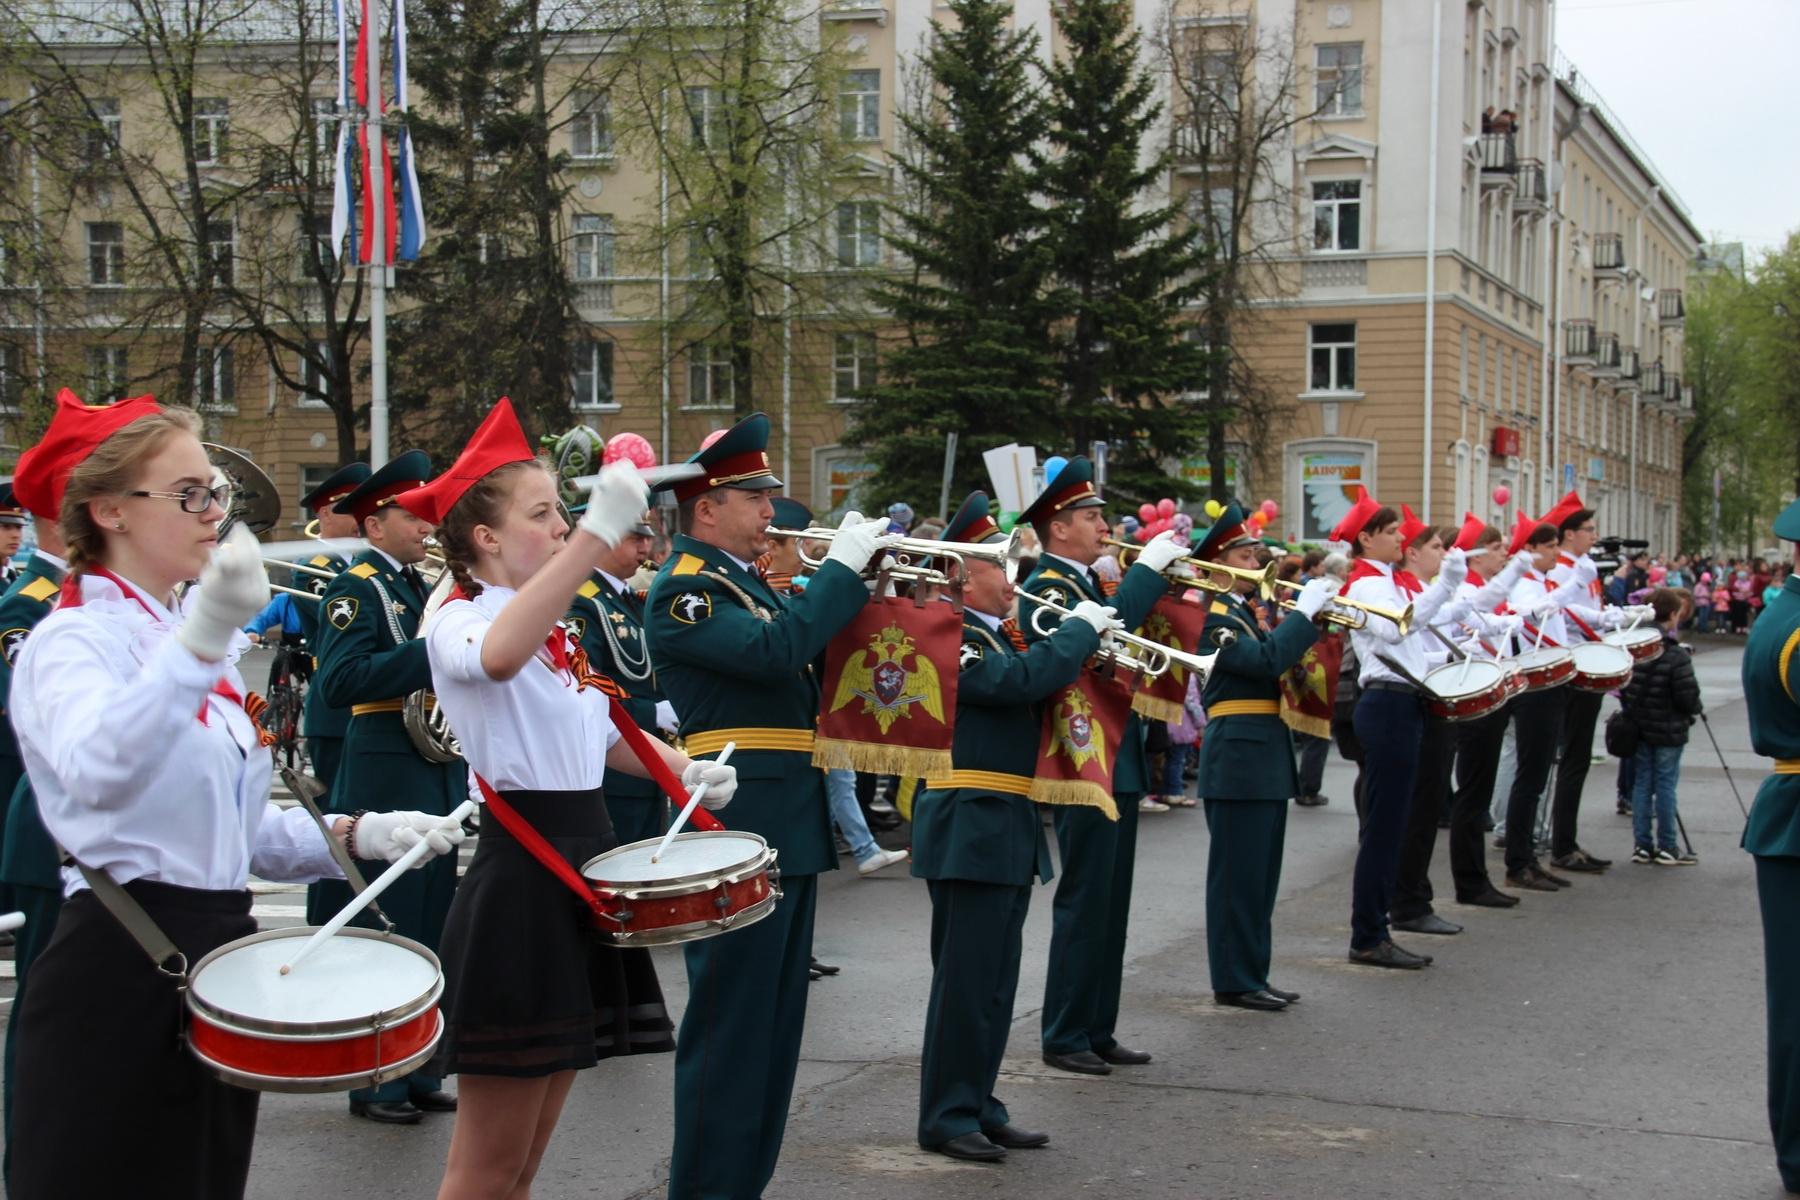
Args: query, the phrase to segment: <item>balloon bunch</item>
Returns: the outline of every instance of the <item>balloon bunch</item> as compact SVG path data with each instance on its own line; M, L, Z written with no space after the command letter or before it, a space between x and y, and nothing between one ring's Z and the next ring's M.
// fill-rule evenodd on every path
M1140 505L1137 515L1141 525L1132 536L1142 544L1159 534L1175 528L1175 520L1179 515L1174 499L1164 498L1153 504L1148 502ZM1187 527L1191 530L1191 517Z
M1273 499L1266 499L1246 518L1259 536L1265 533L1268 526L1279 514L1279 506Z

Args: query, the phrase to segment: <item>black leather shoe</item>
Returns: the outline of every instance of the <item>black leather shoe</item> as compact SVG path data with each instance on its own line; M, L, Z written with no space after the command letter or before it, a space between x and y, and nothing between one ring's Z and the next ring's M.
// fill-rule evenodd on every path
M1532 869L1536 876L1560 889L1572 888L1572 881L1566 879L1547 870L1539 863L1534 863Z
M1350 949L1347 960L1352 963L1394 969L1418 970L1427 965L1430 960L1426 957L1413 954L1400 948L1390 941L1384 941L1372 949L1364 950Z
M809 968L809 982L817 981L825 977L825 973L815 966Z
M1449 936L1462 932L1462 926L1446 920L1433 912L1415 918L1392 922L1392 928L1403 931L1424 934Z
M421 1122L423 1114L409 1102L372 1102L351 1100L350 1105L351 1115L364 1118L377 1123L396 1125L415 1125Z
M1610 860L1599 859L1578 847L1568 854L1557 856L1552 859L1552 864L1559 869L1585 873L1600 873L1612 864Z
M1310 794L1296 797L1295 802L1298 806L1307 807L1321 807L1329 804L1329 797L1321 794Z
M1131 1050L1116 1043L1110 1047L1095 1052L1103 1062L1113 1065L1143 1065L1152 1062L1152 1054L1148 1052Z
M409 1100L413 1107L422 1112L445 1113L457 1111L458 1101L456 1095L440 1090L430 1092L410 1094Z
M1050 1142L1050 1134L1046 1132L1026 1130L1008 1124L996 1127L984 1127L981 1132L986 1139L993 1144L1004 1149L1030 1149L1043 1147Z
M997 1162L1005 1160L1006 1152L1003 1147L996 1145L980 1132L970 1132L928 1148L953 1159L975 1162Z
M1520 898L1491 887L1469 898L1458 897L1458 903L1474 906L1496 908L1509 908L1515 906L1520 902Z
M1301 994L1297 992L1286 991L1282 989L1276 988L1271 985L1261 990L1289 1004L1295 1003L1301 999Z
M810 961L810 969L824 976L837 976L842 969L838 966L823 963L813 956Z
M1214 996L1216 1004L1256 1011L1275 1012L1284 1010L1289 1003L1267 990L1259 990L1244 992L1215 992Z
M1113 1069L1101 1057L1091 1051L1082 1051L1069 1054L1059 1054L1045 1050L1042 1056L1046 1064L1061 1070L1090 1075L1109 1075Z

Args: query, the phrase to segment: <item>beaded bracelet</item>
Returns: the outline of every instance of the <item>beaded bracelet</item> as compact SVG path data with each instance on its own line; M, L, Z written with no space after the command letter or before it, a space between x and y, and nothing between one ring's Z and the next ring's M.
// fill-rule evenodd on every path
M354 858L361 858L356 849L355 837L361 818L367 814L368 810L360 808L350 815L350 821L346 830L345 843L346 851Z

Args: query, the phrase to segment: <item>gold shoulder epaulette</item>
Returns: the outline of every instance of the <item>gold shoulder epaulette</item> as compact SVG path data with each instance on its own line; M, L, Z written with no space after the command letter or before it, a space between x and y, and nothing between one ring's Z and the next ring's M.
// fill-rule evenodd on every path
M361 579L370 579L378 573L378 568L372 564L362 563L349 568L348 574Z
M330 566L332 560L326 555L320 554L313 557L310 561L310 565L316 566L322 568Z
M578 591L578 596L585 599L593 599L598 593L599 589L597 584L590 579L581 585Z
M704 561L698 557L687 553L682 553L670 573L675 576L688 576L698 574L704 565Z
M1212 615L1229 615L1232 611L1227 605L1219 601L1215 601L1211 603L1209 611Z
M60 591L59 585L47 578L40 576L35 578L20 589L22 594L33 601L43 602L48 600Z
M1068 578L1053 568L1043 568L1038 573L1039 577L1065 582L1069 582Z

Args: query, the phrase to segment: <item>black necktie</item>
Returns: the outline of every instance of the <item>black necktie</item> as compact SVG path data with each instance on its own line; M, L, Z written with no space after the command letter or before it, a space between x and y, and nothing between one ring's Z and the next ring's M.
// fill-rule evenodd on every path
M413 590L416 596L422 600L427 597L428 593L421 576L415 567L409 564L402 568L402 577Z

